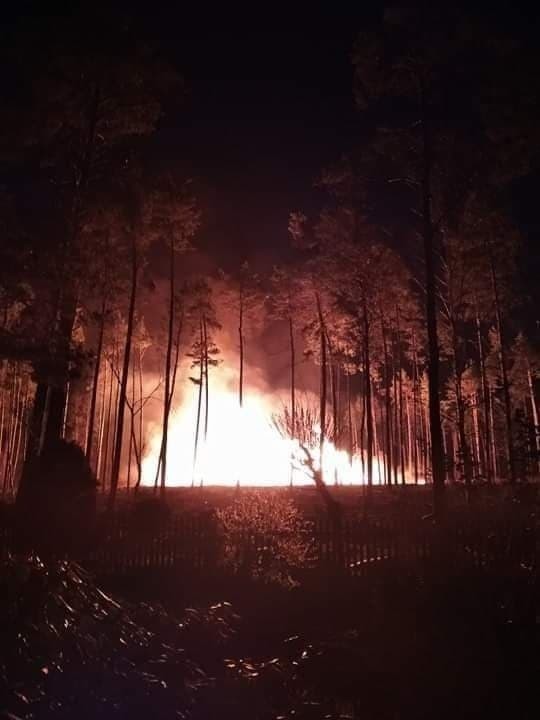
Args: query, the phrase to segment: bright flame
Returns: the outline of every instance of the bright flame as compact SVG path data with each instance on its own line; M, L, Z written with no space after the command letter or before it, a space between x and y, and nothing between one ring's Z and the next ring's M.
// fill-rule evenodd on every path
M204 436L204 406L201 416L197 457L194 467L194 446L198 388L194 386L192 391L170 418L167 460L167 486L211 485L232 486L239 484L243 486L284 486L292 482L296 485L312 484L313 480L308 470L302 465L303 453L293 441L283 438L272 424L271 418L276 409L272 396L260 391L252 391L244 397L243 407L239 408L238 395L214 376L210 383L209 420L206 442ZM324 451L324 479L328 484L363 485L361 459L356 456L351 460L347 452L336 449L332 442L327 442ZM161 440L161 429L157 427L150 440L149 452L143 460L143 485L154 485ZM376 459L373 469L374 483L378 483L383 473ZM312 449L315 467L319 464L318 452Z

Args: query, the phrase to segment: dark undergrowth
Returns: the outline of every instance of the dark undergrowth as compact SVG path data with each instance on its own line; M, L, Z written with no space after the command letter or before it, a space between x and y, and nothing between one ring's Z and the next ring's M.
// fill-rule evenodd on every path
M368 718L537 718L540 711L538 684L540 661L538 584L534 570L528 567L453 571L451 577L436 565L423 578L398 571L352 581L329 576L313 584L290 590L247 581L224 584L183 583L182 578L141 577L106 583L106 592L83 569L69 562L43 563L35 557L10 557L3 563L0 593L0 688L5 718L220 718L255 719Z

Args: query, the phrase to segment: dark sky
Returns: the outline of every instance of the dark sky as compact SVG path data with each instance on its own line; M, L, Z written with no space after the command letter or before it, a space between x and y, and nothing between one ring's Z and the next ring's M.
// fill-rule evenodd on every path
M198 9L196 16L181 3L132 3L114 4L130 19L138 35L177 68L185 78L187 93L183 109L167 113L153 141L157 155L195 178L206 216L200 244L222 264L246 257L275 260L287 247L287 219L291 210L315 211L318 199L312 183L320 171L351 146L359 131L352 93L351 49L359 31L368 27L382 13L382 2L356 3L354 8L336 10L313 8L301 15L257 8L249 15L218 14L209 6ZM528 284L538 298L538 283L540 230L536 205L540 183L535 177L520 185L515 204L517 222L526 233L525 268ZM536 37L539 13L529 14L516 5L475 11L514 26L517 32ZM51 5L21 1L4 19L51 15Z
M352 92L352 71L349 56L358 30L369 23L376 11L359 11L341 15L329 14L312 17L309 24L283 22L265 25L261 22L244 25L229 21L222 29L209 29L202 21L183 26L175 21L176 13L164 10L152 17L150 28L154 41L185 75L189 93L184 112L165 119L156 141L164 154L176 156L189 173L203 180L203 194L206 198L205 244L228 251L234 246L240 253L265 255L269 249L286 247L287 239L287 218L291 209L310 209L314 201L313 180L324 166L337 159L348 146L356 131L357 121Z

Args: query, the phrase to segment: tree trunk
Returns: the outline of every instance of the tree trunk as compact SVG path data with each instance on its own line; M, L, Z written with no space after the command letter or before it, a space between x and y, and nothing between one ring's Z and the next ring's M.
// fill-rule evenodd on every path
M537 469L540 470L540 430L538 410L535 395L531 369L529 361L527 359L527 378L534 427L533 429L535 441L535 448L537 456Z
M416 338L413 331L412 340L413 364L413 429L413 459L414 483L418 484L419 479L418 462L418 378L418 367L416 345Z
M98 384L101 367L105 322L106 302L104 298L102 303L99 332L93 378L89 418L87 433L86 449L85 453L88 461L90 464L93 446L94 432L95 417L98 389Z
M363 304L363 328L364 350L365 395L366 421L366 442L368 486L371 487L373 483L373 417L372 404L371 381L370 342L370 331L367 304L367 301L364 295Z
M295 371L295 350L294 329L292 316L290 314L288 319L289 329L290 361L291 366L290 375L290 388L291 410L291 425L292 431L291 438L294 444L296 437L296 402ZM291 455L290 474L290 486L292 487L293 482L294 464L294 449Z
M204 361L203 338L203 331L202 318L200 319L199 336L199 376L198 385L199 389L198 394L198 398L194 446L193 463L192 488L195 485L195 473L197 464L198 454L199 435L203 385Z
M386 484L390 485L392 478L392 457L391 420L390 371L388 350L387 346L386 329L384 323L382 323L383 352L384 362L385 402L385 421L384 425L385 429L386 463Z
M495 311L496 326L499 344L499 360L503 390L503 396L506 432L509 478L511 483L514 484L516 480L516 476L514 450L512 427L512 413L507 366L506 350L502 319L498 285L495 270L494 261L489 242L485 242L488 254Z
M471 458L469 446L467 440L465 426L465 410L462 389L462 370L458 355L458 349L457 332L452 319L451 322L452 348L454 359L454 384L456 399L457 422L460 451L459 455L463 469L463 474L466 486L469 488L471 484Z
M347 393L347 408L348 430L348 449L351 467L353 463L354 449L353 427L352 404L350 375L348 371L346 375L347 383L346 387Z
M111 485L109 502L110 506L114 505L116 496L120 472L122 449L124 422L128 376L134 323L138 278L138 269L137 242L135 233L132 228L131 235L131 268L132 272L126 336L124 350L122 373L120 382L119 403L111 478Z
M327 393L327 371L326 348L326 336L324 320L319 294L316 292L316 303L319 322L320 344L320 361L321 365L320 380L320 465L321 481L325 483L323 462L324 464L324 451L326 431L326 415Z
M491 397L485 364L485 355L481 329L481 324L478 309L476 309L475 319L479 360L479 366L481 378L484 421L484 434L486 479L489 484L493 481L494 473L494 468L491 451Z
M205 403L205 411L204 434L205 452L206 452L208 432L209 412L209 349L208 342L207 321L206 316L203 316L203 327L204 349L204 359Z
M434 514L439 517L444 511L444 500L445 478L441 423L439 387L440 389L440 364L437 322L437 300L434 243L434 231L432 219L432 148L431 129L429 123L429 112L426 90L422 81L420 96L421 101L423 170L421 183L422 195L423 234L426 281L426 310L428 345L428 379L429 421L431 441L431 463L433 486Z
M113 389L114 375L112 363L113 363L113 359L110 360L110 380L108 398L107 418L105 430L105 440L103 460L103 467L101 476L102 480L102 491L105 492L109 466L109 440L111 432L111 420Z
M169 306L168 329L165 369L165 382L163 408L162 431L162 440L158 462L158 471L161 462L161 492L164 493L166 484L168 435L168 431L171 395L170 391L171 379L171 367L174 323L175 276L175 269L174 242L171 234L169 245Z
M244 337L243 333L244 315L244 304L243 289L241 284L240 288L239 305L239 323L238 327L239 345L239 402L240 410L243 406L243 387L244 365Z

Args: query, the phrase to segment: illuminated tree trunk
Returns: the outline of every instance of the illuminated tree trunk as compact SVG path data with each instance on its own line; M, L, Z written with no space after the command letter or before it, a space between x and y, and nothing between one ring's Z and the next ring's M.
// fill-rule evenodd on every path
M294 444L296 437L296 395L295 372L295 366L296 362L295 357L295 348L294 329L292 316L290 314L288 318L289 334L290 360L290 390L291 412L291 430L292 428L291 438ZM293 482L294 464L294 450L291 455L290 474L290 485L292 486Z
M372 403L371 380L370 336L370 327L368 314L367 301L364 294L363 303L363 329L364 363L365 385L366 430L366 442L368 486L372 487L373 481L373 418Z
M193 463L192 486L193 487L195 483L195 474L198 455L199 435L201 412L203 385L204 361L203 330L202 317L199 323L199 361L198 398L196 422L194 445Z
M410 412L410 403L408 393L405 397L406 418L407 422L407 466L410 477L411 466L413 454L413 445L412 430Z
M391 429L390 425L391 421L390 373L388 349L387 344L386 329L383 321L382 323L383 353L384 360L385 404L385 416L384 420L385 434L385 450L386 484L391 485L392 461L391 434Z
M483 465L482 460L482 450L480 438L480 433L478 413L478 395L476 395L472 409L473 417L474 443L475 442L476 453L477 475L481 474Z
M95 418L96 405L97 401L99 374L100 376L104 334L106 306L106 301L104 298L102 303L98 341L94 370L92 388L87 434L86 447L85 453L89 463L91 463L91 459L93 446Z
M140 487L142 480L142 459L144 440L144 423L143 382L143 351L139 343L138 354L138 362L139 394L139 403L140 401L139 419L138 436L139 434L138 454L136 450L137 469L138 473L137 484L137 488Z
M400 462L401 480L402 484L405 484L405 457L404 428L403 405L403 395L402 376L401 363L400 365L398 384L399 416L399 442Z
M127 490L129 494L131 487L132 459L133 455L134 430L135 418L135 364L132 359L131 366L131 402L129 410L130 412L129 425L130 429L129 436L128 457L127 480Z
M413 331L412 340L413 364L413 429L413 461L414 483L418 484L419 477L418 466L419 453L418 450L418 367L416 345L416 338Z
M320 346L320 362L321 366L320 379L320 461L321 479L323 483L325 482L323 464L326 433L326 415L327 393L327 370L326 347L326 334L324 321L319 294L316 292L316 303L319 322Z
M6 404L5 381L5 368L7 364L7 361L1 361L1 366L2 370L0 376L0 477L2 480L2 496L7 492L6 482L5 457L6 419L6 415L5 408Z
M378 422L378 430L377 427L377 422L375 422L376 434L380 431L378 444L377 455L382 454L383 458L384 472L384 482L387 486L391 484L391 468L388 461L388 454L386 430L386 419L383 402L376 402L375 406L379 413Z
M347 387L346 385L347 393L347 407L348 429L348 449L351 468L353 463L354 449L353 424L352 406L351 389L350 374L351 373L347 372L346 377Z
M467 440L465 426L465 409L462 388L462 368L459 356L457 332L453 318L450 318L451 333L452 341L452 351L454 359L454 385L456 400L457 421L459 444L459 453L461 464L463 468L463 474L466 486L470 488L471 482L471 460L470 449Z
M422 230L424 250L426 285L426 310L428 345L428 385L431 462L433 484L434 514L439 517L444 510L444 491L445 483L444 456L442 440L439 388L440 384L440 364L437 322L437 300L434 243L434 231L432 219L432 143L427 92L422 78L420 85L422 146L423 169L421 182L423 226Z
M207 446L209 411L209 375L208 371L209 365L209 347L208 343L207 320L206 316L203 316L203 327L204 349L204 374L205 396L205 411L204 436L205 450Z
M397 381L394 353L395 348L392 348L392 360L391 364L392 386L393 410L393 421L391 424L393 461L393 474L394 484L398 485L398 473L400 448L399 441L398 412L398 404Z
M426 478L428 477L430 468L431 446L430 428L429 415L429 404L426 404L424 409L425 411L424 429L425 431L425 458L424 456L425 472ZM431 476L431 482L433 482L433 476Z
M99 480L101 464L104 436L105 414L106 383L106 370L107 366L105 364L105 371L101 380L102 385L102 389L100 401L100 408L98 426L98 448L96 461L94 465L94 472Z
M535 395L530 363L527 359L527 377L533 421L534 428L533 429L535 441L535 448L537 455L537 468L540 469L540 430L538 410Z
M482 335L480 318L477 307L475 317L478 352L479 356L479 366L481 379L483 404L484 426L485 463L486 477L487 482L491 483L494 477L494 467L492 455L491 399L491 395L486 371L484 345Z
M241 409L243 406L243 389L244 367L244 335L243 331L244 321L244 290L242 281L241 280L239 292L239 322L238 326L239 346L239 405Z
M488 389L490 396L490 411L491 433L491 449L493 466L494 476L496 478L498 474L499 464L498 466L497 449L495 432L494 409L494 403L491 389L488 385Z
M174 243L172 233L169 239L169 300L168 329L165 368L165 383L163 405L162 439L158 461L157 474L161 466L161 492L164 493L166 484L167 460L168 438L168 430L171 400L171 368L174 325L175 276L175 264Z
M111 424L112 404L114 375L112 363L114 358L111 358L110 364L110 379L108 399L107 418L105 430L105 435L103 459L103 467L101 475L102 487L102 491L105 492L108 477L109 463L109 440L111 432Z
M138 264L137 241L134 229L132 227L131 232L131 280L130 297L127 320L127 328L124 349L123 363L120 384L118 414L112 467L110 496L109 500L110 506L114 505L116 496L120 472L122 449L127 386L133 334L136 299L138 283Z
M364 434L365 430L366 408L366 401L365 390L361 396L361 417L360 424L359 441L360 451L362 470L362 482L364 485L366 478L366 461L364 447Z
M495 312L496 327L499 347L498 351L503 393L505 423L506 427L507 454L509 477L511 483L514 484L516 479L514 448L512 426L512 413L507 366L508 366L506 354L505 336L504 336L498 285L496 275L493 256L489 242L486 240L485 245L487 250L490 268L492 289Z
M330 383L330 387L332 407L333 436L335 448L338 448L339 436L339 417L338 398L336 374L336 369L332 346L328 334L326 327L325 329L325 337L327 352L327 356L329 356L330 360L328 364L328 372ZM338 472L336 466L334 469L334 484L338 485Z

